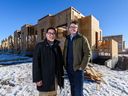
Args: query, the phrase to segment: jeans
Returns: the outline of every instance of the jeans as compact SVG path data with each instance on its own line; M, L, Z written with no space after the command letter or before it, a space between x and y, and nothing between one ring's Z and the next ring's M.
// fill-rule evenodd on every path
M67 67L67 72L70 84L71 88L71 96L83 96L83 85L84 75L83 70L78 70L74 71L73 68L69 67L68 69Z

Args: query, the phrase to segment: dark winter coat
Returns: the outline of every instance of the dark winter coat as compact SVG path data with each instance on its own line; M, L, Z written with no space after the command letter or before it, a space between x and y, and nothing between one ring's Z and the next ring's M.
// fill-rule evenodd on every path
M79 70L79 68L83 68L81 69L84 70L88 63L90 59L91 55L91 51L89 43L86 37L79 33L74 37L72 48L73 46L73 67L74 71ZM65 41L64 50L64 60L65 64L63 65L67 66L67 53L68 49L67 51L68 45L69 40L68 42L69 38L70 40L70 35L68 35ZM70 45L69 47L71 47Z
M33 56L33 82L37 82L41 80L42 80L43 84L43 85L39 87L40 86L37 86L37 90L44 92L51 91L55 90L55 77L57 78L57 82L60 87L63 87L64 81L63 77L64 73L63 68L64 62L63 64L63 59L61 50L59 46L59 41L55 40L53 45L52 46L50 45L49 44L46 39L44 41L37 44L35 48L35 50Z

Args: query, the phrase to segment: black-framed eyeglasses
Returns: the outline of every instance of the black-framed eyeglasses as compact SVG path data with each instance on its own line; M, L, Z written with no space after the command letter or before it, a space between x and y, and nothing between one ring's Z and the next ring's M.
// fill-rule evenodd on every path
M48 35L55 35L56 33L47 32Z
M79 27L71 26L68 28L77 28Z

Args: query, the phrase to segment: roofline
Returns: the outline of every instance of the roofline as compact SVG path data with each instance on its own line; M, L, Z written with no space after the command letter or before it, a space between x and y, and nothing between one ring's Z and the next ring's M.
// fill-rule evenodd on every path
M102 36L105 37L115 37L122 36L123 38L123 35L111 35L109 36Z
M37 20L40 21L45 18L53 15L51 14L49 14Z

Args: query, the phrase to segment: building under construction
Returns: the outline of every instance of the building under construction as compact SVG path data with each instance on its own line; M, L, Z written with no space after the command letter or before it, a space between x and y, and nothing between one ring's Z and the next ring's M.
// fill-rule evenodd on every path
M125 47L125 41L123 41L123 35L115 35L113 36L104 36L103 39L104 40L108 41L112 39L118 42L118 52L121 53L123 49L124 51Z
M37 21L37 24L34 25L28 24L23 25L20 30L16 30L14 33L14 44L12 48L17 52L23 53L32 52L34 48L36 43L41 42L45 37L45 33L48 27L55 27L57 30L57 39L61 41L60 45L62 50L64 45L65 37L66 36L69 34L68 29L69 24L70 26L70 22L75 21L77 20L79 23L79 32L86 36L88 40L92 50L92 58L94 59L98 57L99 56L108 56L111 58L119 57L118 56L118 43L114 40L113 39L106 41L107 40L103 40L102 32L99 21L92 15L88 16L85 16L73 7L71 7L58 13L53 15L49 14L42 18ZM8 45L5 39L2 43L3 50Z

